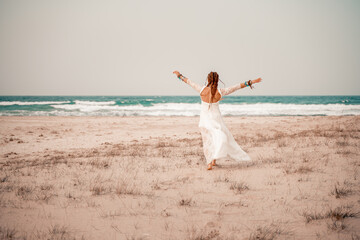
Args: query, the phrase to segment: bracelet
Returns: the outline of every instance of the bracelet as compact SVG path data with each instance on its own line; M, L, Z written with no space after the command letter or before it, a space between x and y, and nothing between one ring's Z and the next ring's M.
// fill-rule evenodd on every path
M253 89L252 84L253 84L251 79L250 81L249 79L248 83L248 87L249 85L251 89Z
M184 81L181 77L182 77L186 78L181 74L178 76L179 80Z
M251 90L253 88L252 85L252 83L253 85L252 80L248 80L250 81L245 81L244 83L245 87L250 86Z

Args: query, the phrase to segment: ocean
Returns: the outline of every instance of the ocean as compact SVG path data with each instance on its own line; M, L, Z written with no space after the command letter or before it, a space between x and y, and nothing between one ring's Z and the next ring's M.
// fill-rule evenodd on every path
M199 96L0 96L0 116L198 116L200 112L200 100ZM225 96L220 103L220 109L223 116L333 116L360 115L360 96Z

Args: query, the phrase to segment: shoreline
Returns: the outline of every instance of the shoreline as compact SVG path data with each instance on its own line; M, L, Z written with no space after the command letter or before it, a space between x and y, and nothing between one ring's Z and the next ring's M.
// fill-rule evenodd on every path
M156 117L175 116L199 116L201 108L201 99L197 97L174 96L120 97L103 96L87 97L78 97L74 96L68 97L13 97L12 101L0 101L0 115L18 115L29 116L33 115L44 116L68 116L68 115L85 117L106 116L122 117L133 116L151 117L149 115ZM359 96L307 96L292 96L276 97L264 96L260 97L252 96L249 98L242 96L231 96L222 100L219 106L221 112L224 117L241 117L302 116L360 116L360 100Z

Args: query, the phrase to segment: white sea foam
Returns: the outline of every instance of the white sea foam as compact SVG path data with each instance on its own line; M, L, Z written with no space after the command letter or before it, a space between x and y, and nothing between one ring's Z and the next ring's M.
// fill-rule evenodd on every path
M1 103L0 101L0 105L4 106L15 105L42 105L57 104L61 104L70 103L70 101L41 101L31 102L13 101L2 101Z
M258 103L256 104L243 104L239 105L225 104L221 104L220 108L223 115L231 115L235 116L239 115L264 116L268 116L287 115L291 116L304 115L324 115L329 116L352 115L360 115L360 105L329 104L297 104L265 103Z
M58 116L198 116L200 113L201 105L198 103L161 103L150 106L136 105L126 105L119 106L109 102L101 102L104 104L89 104L85 101L76 101L76 104L55 104L50 106L55 109L52 111L29 111L25 110L9 111L1 111L0 115L44 115L49 116L53 115ZM323 115L330 116L353 115L360 115L360 105L328 104L293 104L271 103L243 104L220 104L220 109L223 115L228 116L290 116Z
M114 101L99 102L97 101L87 101L75 100L74 102L76 103L74 104L87 105L113 105L117 103Z
M77 104L55 105L50 105L54 108L59 109L63 109L67 111L74 111L86 113L89 113L89 115L110 115L133 116L138 116L136 115L146 116L194 116L198 114L200 109L200 104L174 103L167 103L165 104L155 104L152 106L144 106L140 104L134 105L127 105L123 106L113 105L95 105Z

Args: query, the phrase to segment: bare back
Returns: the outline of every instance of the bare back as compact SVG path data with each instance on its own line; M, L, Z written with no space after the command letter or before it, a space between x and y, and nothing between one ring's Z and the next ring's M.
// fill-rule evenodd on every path
M209 87L205 87L200 94L201 100L205 102L209 103L211 96L211 88ZM221 100L221 93L220 95L218 88L215 94L211 103L215 103Z

